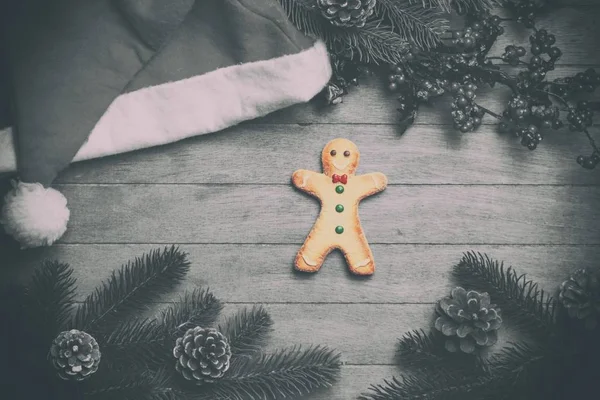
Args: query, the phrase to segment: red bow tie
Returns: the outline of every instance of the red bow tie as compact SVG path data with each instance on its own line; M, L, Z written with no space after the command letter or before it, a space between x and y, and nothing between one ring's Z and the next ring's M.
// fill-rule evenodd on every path
M347 184L347 180L348 176L346 174L342 175L333 174L332 177L332 179L333 183L337 183L340 182L343 184Z

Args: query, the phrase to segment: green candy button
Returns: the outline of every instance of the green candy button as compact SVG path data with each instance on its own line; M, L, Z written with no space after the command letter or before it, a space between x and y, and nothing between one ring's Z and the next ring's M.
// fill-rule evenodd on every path
M335 189L338 194L340 194L344 192L344 187L341 185L337 185Z
M340 204L338 204L337 206L336 204L335 210L339 213L343 212L344 210L344 206Z
M344 232L344 228L342 226L338 226L335 228L335 232L339 234L343 233Z

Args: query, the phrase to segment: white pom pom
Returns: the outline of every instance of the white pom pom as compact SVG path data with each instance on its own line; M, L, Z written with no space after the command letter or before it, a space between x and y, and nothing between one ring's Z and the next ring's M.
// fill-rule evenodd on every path
M27 248L43 246L49 246L63 235L66 230L70 214L67 205L67 199L58 191L51 188L44 188L40 183L13 183L13 189L5 197L0 220L6 233L12 236L20 243L22 248Z

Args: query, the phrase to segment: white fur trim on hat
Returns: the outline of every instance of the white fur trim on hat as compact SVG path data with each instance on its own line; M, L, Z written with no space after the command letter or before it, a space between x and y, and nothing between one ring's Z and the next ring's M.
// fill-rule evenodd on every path
M320 92L333 75L326 45L318 40L313 46L298 53L285 55L271 59L233 65L182 80L165 83L122 94L116 98L95 126L88 139L75 156L73 161L87 160L170 143L194 136L218 131L246 120L257 118L291 105L308 101ZM11 127L0 131L0 173L17 171L14 133Z
M44 188L40 183L27 183L21 182L17 183L13 181L13 189L5 196L0 218L0 222L3 226L6 233L12 236L20 243L22 248L28 248L51 245L63 235L66 230L70 214L67 205L67 199L58 191L51 188Z

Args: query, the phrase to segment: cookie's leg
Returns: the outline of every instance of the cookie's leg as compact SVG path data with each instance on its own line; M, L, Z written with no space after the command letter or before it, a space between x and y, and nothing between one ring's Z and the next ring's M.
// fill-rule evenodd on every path
M373 255L365 236L362 232L360 232L350 239L346 243L341 249L343 252L349 268L351 272L357 275L371 275L374 273L375 267Z
M327 255L333 250L334 246L325 235L321 235L313 229L307 238L305 242L297 254L295 261L295 268L300 271L307 272L315 272L320 269Z

